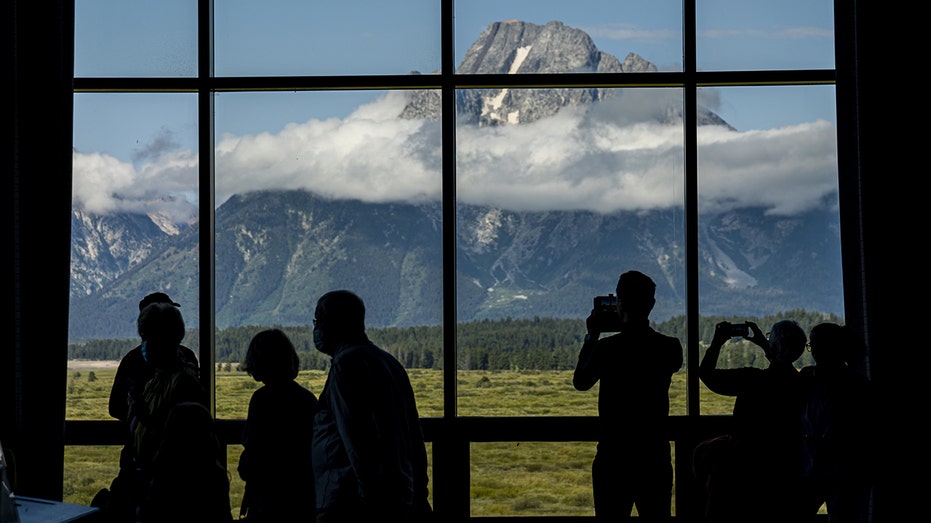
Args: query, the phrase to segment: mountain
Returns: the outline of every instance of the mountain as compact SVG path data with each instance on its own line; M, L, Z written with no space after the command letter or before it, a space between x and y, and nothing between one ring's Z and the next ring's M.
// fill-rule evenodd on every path
M234 195L215 211L215 296L217 328L244 325L307 325L319 295L338 286L357 290L367 301L367 322L371 327L437 325L442 319L442 210L439 203L369 203L356 200L332 200L303 190L269 190ZM634 267L653 276L658 285L654 320L662 321L685 311L684 220L681 210L599 213L583 211L516 212L494 207L458 204L456 241L457 315L460 321L514 317L578 318L587 314L593 296L613 292L619 271ZM794 217L772 216L756 208L701 216L699 236L701 311L705 315L763 315L799 308L840 314L843 310L837 212L817 211ZM73 214L71 335L74 340L102 337L134 337L137 300L149 292L162 289L179 301L189 326L198 326L199 223L185 223L173 228L158 215L118 214L103 216L77 211ZM468 51L459 69L462 74L655 71L655 66L632 52L622 61L597 50L587 34L554 21L542 26L514 21L492 23ZM567 106L588 109L594 102L625 95L626 90L596 89L478 89L457 91L460 122L481 126L521 125L554 115ZM438 118L440 101L435 91L411 91L399 118ZM656 109L655 120L674 125L682 119L678 106ZM700 124L729 125L704 107L699 112Z
M599 51L587 33L578 29L569 27L558 21L552 21L543 26L514 20L491 23L469 48L457 70L457 74L596 73L657 72L656 66L635 53L629 53L622 62L612 55ZM470 89L457 91L457 110L460 122L486 126L528 123L556 114L561 108L569 106L590 106L592 103L623 95L623 90L603 88L580 89ZM417 91L401 114L401 118L437 118L440 113L440 94L435 90ZM727 122L706 108L700 106L697 111L699 125L721 125L732 128ZM681 108L671 106L655 114L657 121L672 124L682 122Z
M325 199L306 191L263 191L234 196L216 211L216 294L217 326L308 324L317 296L337 286L353 288L366 298L370 326L436 325L441 321L441 210L438 204L385 204ZM661 320L685 310L681 211L604 214L583 211L515 212L486 207L461 205L457 211L458 316L460 320L512 317L580 317L595 295L613 292L619 270L635 267L653 276L659 285L654 319ZM815 212L802 217L774 218L759 210L734 211L702 220L699 255L718 270L700 275L703 314L731 314L736 311L755 316L797 308L836 313L843 310L836 276L841 260L820 258L816 253L840 251L835 213ZM189 277L198 273L199 226L195 224L154 250L148 259L119 276L101 291L72 299L72 332L74 338L133 336L136 301L152 289L165 289L182 304L188 325L198 325L197 286Z

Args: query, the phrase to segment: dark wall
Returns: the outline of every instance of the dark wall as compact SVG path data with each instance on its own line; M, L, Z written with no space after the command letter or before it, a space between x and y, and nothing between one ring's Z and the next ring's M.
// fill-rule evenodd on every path
M62 499L63 429L66 378L70 264L70 241L72 110L73 1L58 0L43 2L4 2L7 45L5 71L10 71L7 96L14 100L6 120L11 131L4 158L7 167L3 170L6 225L3 248L5 258L4 311L8 318L0 368L0 441L16 463L17 495Z

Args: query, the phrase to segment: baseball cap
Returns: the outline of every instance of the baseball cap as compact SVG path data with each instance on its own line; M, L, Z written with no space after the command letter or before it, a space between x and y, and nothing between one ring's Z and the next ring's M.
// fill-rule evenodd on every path
M153 303L165 303L170 304L176 307L180 307L179 303L173 301L166 293L160 292L157 292L146 295L139 303L139 308L140 312L147 306Z

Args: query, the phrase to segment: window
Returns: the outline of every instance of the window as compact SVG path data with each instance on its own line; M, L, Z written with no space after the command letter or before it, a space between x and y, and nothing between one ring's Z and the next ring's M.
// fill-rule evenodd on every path
M785 312L809 320L844 317L837 159L847 146L839 144L833 3L702 1L490 1L344 2L331 5L292 1L172 0L155 10L114 0L84 0L75 5L74 211L68 424L100 428L107 435L69 447L65 482L75 482L77 463L115 463L117 440L105 405L107 370L78 365L78 358L114 360L135 342L135 305L144 293L162 289L179 302L190 332L184 343L196 350L229 446L229 462L238 460L238 431L254 385L235 367L255 329L278 324L290 328L306 369L301 378L319 395L327 361L313 350L308 328L317 296L336 287L356 289L367 302L369 334L410 369L431 448L433 503L440 511L466 516L593 516L587 481L595 438L596 391L574 392L570 379L592 297L613 292L620 271L637 267L659 283L653 321L684 342L686 364L674 378L670 413L677 444L733 405L702 388L695 371L715 320L745 318L766 322ZM535 42L489 58L498 48L471 49L489 30ZM66 501L85 503L111 479L106 470L67 493ZM572 499L556 498L559 478L572 478ZM570 456L565 474L554 472L553 455ZM521 489L502 488L498 476L524 481ZM735 361L752 361L752 350L734 350ZM676 475L688 474L690 464L679 456ZM683 482L677 482L676 499L689 499ZM578 58L588 37L593 51Z

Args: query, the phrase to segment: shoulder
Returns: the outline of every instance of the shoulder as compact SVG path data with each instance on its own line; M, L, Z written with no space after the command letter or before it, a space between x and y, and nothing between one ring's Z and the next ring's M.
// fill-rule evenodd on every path
M317 399L314 393L294 380L288 382L285 386L288 394L294 397L302 400L316 402Z
M190 367L185 366L170 373L168 379L171 385L176 386L195 386L200 387L200 377L197 370Z
M371 343L356 343L358 344L346 345L340 348L333 358L333 365L344 364L383 358L390 355L377 346Z
M118 368L124 368L133 367L145 364L145 360L142 356L141 345L138 345L126 353L121 359Z
M664 334L651 328L650 329L650 335L656 340L661 343L669 345L681 345L680 340L676 337Z
M180 345L179 352L186 363L191 364L196 367L198 363L197 356L194 351L185 345Z

